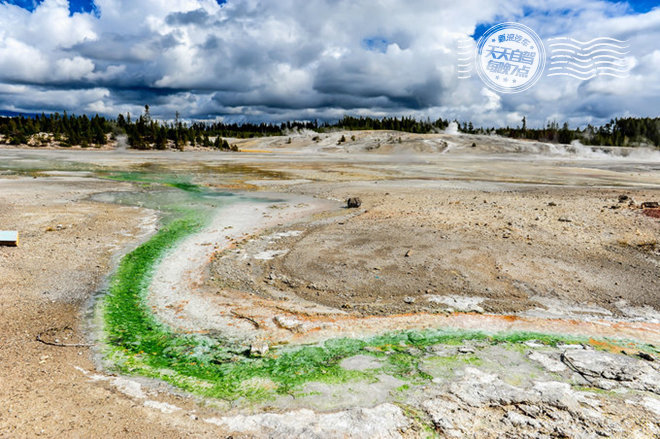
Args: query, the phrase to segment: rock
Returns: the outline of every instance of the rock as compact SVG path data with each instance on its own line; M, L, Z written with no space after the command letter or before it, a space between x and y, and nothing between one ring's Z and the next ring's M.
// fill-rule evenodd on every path
M485 300L483 297L474 297L452 296L442 296L430 295L427 300L433 303L442 303L448 306L448 311L453 312L456 310L460 312L470 312L483 313L484 309L479 304Z
M574 349L581 350L587 349L587 346L580 344L572 344L558 343L556 347L562 350L562 351Z
M413 304L415 302L415 298L410 296L406 296L403 300L406 304Z
M507 411L505 418L515 427L522 427L529 426L535 428L540 427L540 423L534 419L528 416L519 413L514 411Z
M567 369L566 365L560 361L552 358L544 354L537 351L533 351L528 354L528 358L533 361L540 363L544 368L551 372L561 372Z
M441 432L450 437L463 437L465 430L461 427L466 427L472 424L474 416L468 411L455 402L438 398L426 401L422 405L423 409L428 413L435 427Z
M548 206L552 207L556 207L558 205L554 202L550 202L549 201Z
M559 217L558 220L560 222L565 222L569 223L573 221L569 218L565 217Z
M567 411L578 412L580 408L583 397L577 392L572 389L570 384L556 381L547 381L545 382L536 382L533 386L533 390L539 399L548 404L556 408Z
M467 367L461 377L449 385L448 391L421 402L421 408L427 414L442 437L513 437L530 438L573 437L596 438L595 434L618 437L632 437L622 418L613 419L605 415L600 398L589 392L576 391L567 383L556 381L533 382L530 387L519 387L506 383L497 375ZM638 399L629 404L643 405L651 413L660 408L655 399L649 399L650 405ZM649 429L636 437L648 437L650 432L656 432L652 422L645 422ZM508 374L508 370L502 370L501 374Z
M289 330L293 332L301 332L303 328L303 323L297 319L293 317L283 316L275 316L273 319L276 325L284 329Z
M347 199L347 207L350 208L359 208L361 205L361 199L357 197L351 197Z
M648 410L660 417L660 400L653 398L649 397L646 397L642 400L641 404Z
M638 354L637 352L637 356L642 359L647 361L651 361L651 362L655 361L655 358L651 355L647 353L643 352L639 352Z
M472 354L476 351L475 350L473 347L469 346L462 346L458 348L458 352L464 354Z
M503 382L497 375L488 373L472 367L466 367L462 380L450 384L449 390L452 395L469 406L473 407L477 407L488 404L495 401L502 405L506 405L520 402L524 402L528 399L522 394L520 389Z
M289 277L282 277L281 280L284 284L292 288L297 288L299 284L296 280L288 278Z
M405 254L404 256L406 257L410 257L412 254L412 250L408 250Z
M268 343L264 342L258 342L253 344L252 344L250 348L250 355L254 357L259 357L263 356L268 353L269 349Z
M206 422L216 425L234 434L249 437L290 438L317 438L322 437L345 438L372 438L393 439L402 437L401 432L406 431L411 425L411 421L406 417L401 408L393 404L387 403L371 408L355 408L333 413L317 413L308 409L295 410L284 413L268 413L249 415L239 415L216 418L205 418Z
M624 202L629 200L629 196L627 195L619 195L618 200L619 203L624 203Z
M649 363L630 356L618 355L600 351L578 350L564 353L562 358L569 366L577 371L595 386L608 389L621 386L660 394L660 372L653 368Z
M641 208L644 209L651 209L660 208L660 204L658 202L652 201L648 201L646 202L642 202L641 204Z
M536 406L532 405L522 404L520 404L516 407L519 409L526 415L532 418L535 418L541 415L542 412L540 408Z
M660 219L660 208L645 208L647 209L643 209L643 214L652 218L656 218Z

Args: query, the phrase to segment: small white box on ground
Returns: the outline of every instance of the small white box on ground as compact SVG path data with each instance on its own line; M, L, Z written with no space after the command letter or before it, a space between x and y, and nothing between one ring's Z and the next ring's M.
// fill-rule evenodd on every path
M18 246L19 242L19 233L16 231L0 231L0 246Z

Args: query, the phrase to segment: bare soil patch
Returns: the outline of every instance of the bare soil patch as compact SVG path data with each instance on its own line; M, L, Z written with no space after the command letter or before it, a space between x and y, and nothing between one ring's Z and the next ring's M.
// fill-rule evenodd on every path
M657 245L660 239L660 221L643 215L637 205L618 202L618 195L626 194L638 201L657 198L658 192L559 188L526 188L489 192L466 190L426 189L422 192L399 185L378 184L378 188L358 192L365 204L359 214L310 223L297 234L273 241L265 248L273 258L236 261L251 279L251 288L259 290L257 278L311 301L365 315L384 315L449 308L432 298L448 295L485 298L480 305L485 312L512 313L545 306L538 299L549 298L605 309L616 316L619 312L616 304L625 302L630 306L660 308L660 273L657 268L660 261ZM338 188L331 192L336 197L348 196L350 189Z

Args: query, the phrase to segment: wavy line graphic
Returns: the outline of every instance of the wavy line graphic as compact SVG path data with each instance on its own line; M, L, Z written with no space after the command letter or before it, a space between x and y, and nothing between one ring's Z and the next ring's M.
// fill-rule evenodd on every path
M615 63L607 61L600 61L592 63L588 65L582 65L568 61L563 61L557 62L551 64L550 70L554 69L558 69L569 66L574 67L580 69L590 69L602 67L603 68L607 67L608 68L617 69L621 71L628 71L629 69L627 65Z
M468 79L472 77L473 67L473 61L475 46L474 40L467 38L463 38L456 40L457 56L456 72L458 79Z
M568 47L580 50L586 51L590 51L594 48L600 47L605 48L626 49L630 47L627 45L621 45L609 43L601 43L595 44L588 46L583 46L574 44L566 43L555 43L553 44L549 44L549 47Z
M620 52L609 49L604 49L596 50L589 52L581 52L579 53L573 50L559 49L552 50L552 54L558 53L564 53L569 54L573 56L584 58L592 58L595 54L599 53L608 54L615 57L617 56L621 56L625 55L629 53L629 51L624 52Z
M627 70L622 70L605 67L594 68L583 70L570 67L551 67L548 71L569 71L574 72L580 74L595 74L604 73L610 71L620 73L627 73Z
M548 76L566 76L582 80L588 80L600 76L609 76L621 78L625 78L630 69L629 65L624 56L629 54L627 41L606 37L595 38L588 41L583 41L568 37L557 37L548 39L551 52Z
M587 41L582 41L569 37L555 37L547 39L550 41L570 41L581 45L585 45L593 43L595 41L614 41L614 42L627 44L627 40L618 40L613 38L607 37L600 37Z
M576 63L571 60L554 62L549 65L554 68L559 68L567 66L571 66L582 69L591 69L600 66L611 68L617 68L621 70L628 70L628 65L624 63L613 62L609 61L599 61L591 62L588 64L582 64Z
M551 57L551 63L562 63L570 61L578 63L589 64L596 62L609 62L614 63L618 62L624 65L626 64L622 59L618 57L602 55L596 56L589 60L583 61L569 55L555 55ZM595 61L597 60L603 60L601 61Z
M627 69L629 64L622 60L611 60L609 59L605 60L599 59L601 60L579 61L574 59L568 58L560 60L552 60L549 66L560 65L573 65L579 68L590 68L599 65L608 65L622 68Z
M552 73L547 76L567 76L582 80L587 80L592 79L598 76L609 76L619 78L626 78L629 76L627 75L619 75L615 74L607 73L592 74L588 76L580 76L570 73L563 72L561 73Z

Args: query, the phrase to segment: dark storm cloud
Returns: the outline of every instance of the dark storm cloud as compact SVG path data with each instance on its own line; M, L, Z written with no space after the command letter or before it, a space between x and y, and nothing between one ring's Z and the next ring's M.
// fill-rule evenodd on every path
M178 12L170 14L165 18L165 22L170 26L183 25L204 25L210 20L210 16L205 9L198 9L186 12Z

